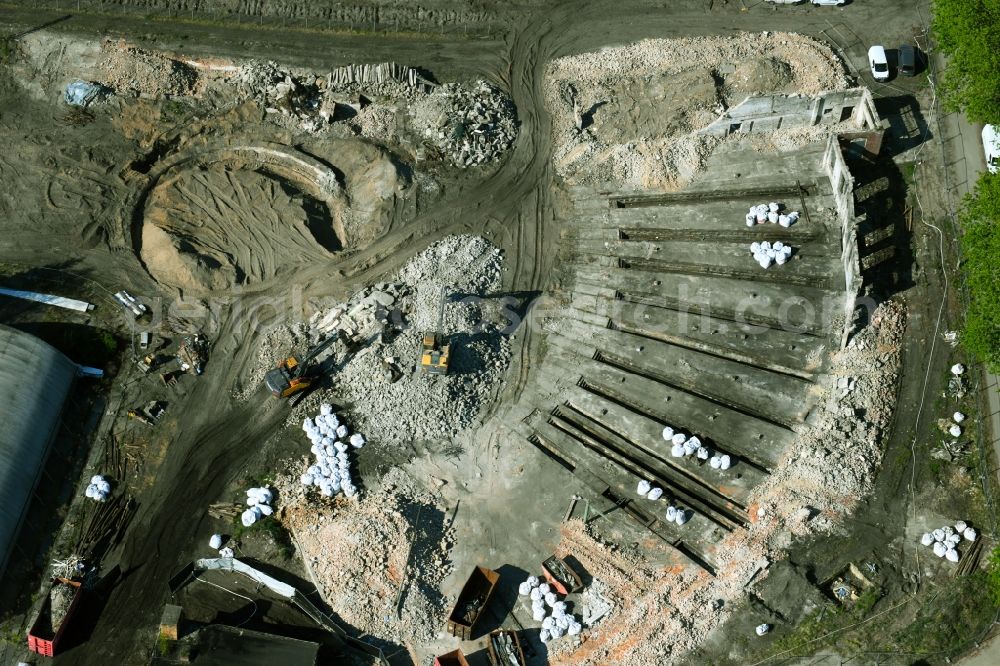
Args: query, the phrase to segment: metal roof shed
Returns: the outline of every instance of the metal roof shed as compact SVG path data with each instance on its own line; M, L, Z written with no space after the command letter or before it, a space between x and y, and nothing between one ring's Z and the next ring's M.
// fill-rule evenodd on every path
M58 429L63 405L76 372L76 365L60 352L34 336L0 324L0 423L4 424L0 430L0 547L0 575L5 568L48 454L51 443Z

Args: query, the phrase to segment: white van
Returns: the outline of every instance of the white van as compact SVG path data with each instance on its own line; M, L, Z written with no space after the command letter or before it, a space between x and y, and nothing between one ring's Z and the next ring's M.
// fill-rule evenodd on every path
M884 47L880 45L873 45L868 52L868 58L871 71L873 78L877 81L887 81L889 78L889 69L887 57Z
M997 127L992 125L985 125L982 131L982 139L987 169L992 174L996 174L1000 169L1000 134Z

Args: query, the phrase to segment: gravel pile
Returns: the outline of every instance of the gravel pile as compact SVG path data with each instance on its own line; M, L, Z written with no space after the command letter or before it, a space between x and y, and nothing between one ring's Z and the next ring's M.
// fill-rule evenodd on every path
M752 521L749 530L736 530L715 547L715 578L696 567L668 568L647 561L635 551L607 545L579 520L564 524L557 555L573 555L602 585L601 594L613 608L595 627L586 627L579 638L548 644L550 665L594 666L612 663L633 665L679 662L729 617L733 609L764 578L771 563L784 557L793 537L832 531L871 490L882 456L882 443L892 419L905 315L902 305L888 301L875 310L870 324L853 339L848 348L834 355L831 374L838 379L828 386L815 424L799 438L765 483L755 489L750 506Z
M184 96L196 94L199 87L199 76L195 69L182 62L169 58L162 54L148 51L127 44L121 41L105 41L102 46L103 54L99 67L103 78L102 83L113 90L117 95L158 98L169 96Z
M451 572L450 552L454 538L453 530L445 527L445 512L432 495L418 488L397 468L382 478L381 486L356 500L319 498L313 493L306 495L296 477L279 482L285 507L281 518L292 532L322 596L339 618L359 631L397 643L408 644L432 640L442 629L449 603L438 591L442 580ZM400 598L401 611L397 611L396 599Z
M507 94L486 82L480 81L472 87L454 83L440 86L430 94L416 101L410 109L413 124L418 134L441 151L458 167L469 167L490 163L500 159L510 147L517 135L518 128L515 105Z
M553 154L558 174L574 182L597 185L609 182L628 189L683 188L703 167L708 157L723 145L748 139L740 134L723 137L702 135L698 132L716 120L725 109L751 95L772 93L816 95L824 91L846 89L849 84L843 66L828 47L805 36L789 33L742 33L732 37L645 40L630 45L556 59L546 67L545 102L552 112ZM776 147L787 151L832 130L830 126L779 130L750 135L749 144L754 148Z
M503 259L500 250L481 237L465 235L443 238L407 262L391 282L380 283L356 293L348 302L313 317L308 327L317 340L330 334L335 326L362 341L354 353L337 347L338 368L332 372L333 388L310 395L294 411L290 419L298 421L318 410L319 404L327 402L346 406L352 421L372 442L393 443L417 440L449 438L476 423L484 405L489 402L499 386L510 359L510 342L502 330L510 323L497 299L478 298L500 290ZM443 289L445 298L442 332L451 338L451 360L447 376L426 376L418 366L422 335L436 329ZM390 335L381 339L379 318L389 321Z

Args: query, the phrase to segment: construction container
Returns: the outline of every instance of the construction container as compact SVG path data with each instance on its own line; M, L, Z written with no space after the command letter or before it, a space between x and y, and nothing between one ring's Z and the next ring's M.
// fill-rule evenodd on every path
M54 656L58 651L60 641L66 629L71 624L72 617L80 602L82 590L81 583L63 578L55 578L34 622L28 633L28 646L30 650L44 656ZM52 591L59 586L69 586L72 591L72 599L69 604L61 619L57 620L54 627L52 612Z
M435 658L432 666L469 666L469 664L460 648L453 651Z
M450 634L463 640L471 640L473 628L481 617L500 578L500 574L493 570L480 566L476 566L460 593L447 622L447 629Z
M581 577L566 561L554 555L542 562L542 571L548 583L560 594L565 596L573 592L577 592L583 588L583 583Z
M488 652L489 660L492 666L526 666L527 663L517 631L508 630L496 630L490 633L488 645Z

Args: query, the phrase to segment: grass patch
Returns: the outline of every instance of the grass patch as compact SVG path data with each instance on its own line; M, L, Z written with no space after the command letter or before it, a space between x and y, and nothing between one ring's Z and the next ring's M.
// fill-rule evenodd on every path
M914 619L908 626L894 634L891 641L894 649L915 655L939 655L943 657L950 654L956 654L968 648L971 640L980 635L985 628L993 622L997 606L989 591L989 581L985 572L978 571L966 576L947 581L937 596L921 603Z

